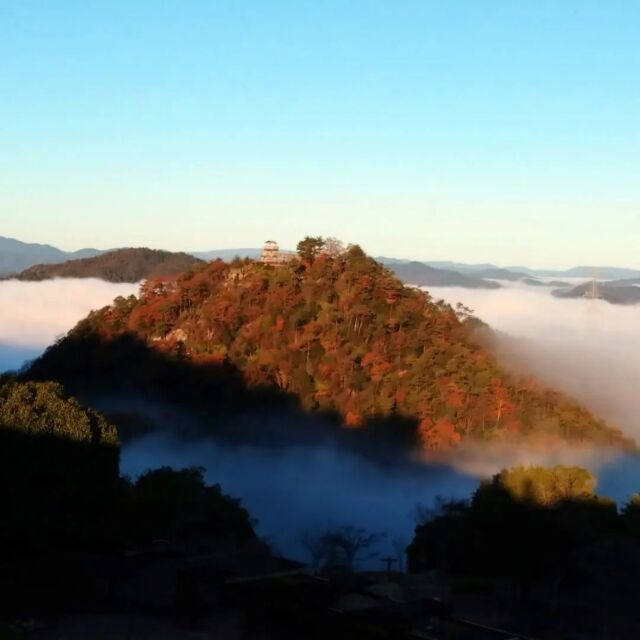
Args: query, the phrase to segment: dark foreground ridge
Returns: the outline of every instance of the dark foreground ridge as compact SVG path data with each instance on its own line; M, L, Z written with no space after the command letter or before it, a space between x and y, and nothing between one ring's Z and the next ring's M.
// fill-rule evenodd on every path
M594 494L595 479L585 470L562 467L506 470L481 486L469 502L445 502L423 512L408 552L409 574L392 569L403 567L404 551L383 560L385 571L362 571L359 565L375 536L349 526L308 535L309 566L278 556L256 537L251 517L239 502L203 480L202 468L149 470L133 482L118 475L118 435L103 417L80 406L53 383L20 383L6 377L0 384L1 545L0 566L0 633L3 623L15 629L14 637L60 638L157 637L180 640L194 637L255 640L292 638L386 640L424 638L435 640L558 638L572 633L589 639L633 637L639 621L635 605L635 585L640 577L640 499L636 496L619 511L614 503Z

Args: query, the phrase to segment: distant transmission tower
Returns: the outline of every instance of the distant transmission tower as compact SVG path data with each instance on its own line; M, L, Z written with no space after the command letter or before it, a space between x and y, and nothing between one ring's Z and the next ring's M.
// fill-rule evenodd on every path
M600 324L600 316L603 310L600 305L594 302L603 299L602 289L599 277L600 275L598 267L591 268L591 278L590 285L584 293L585 298L593 302L587 305L586 314L586 332L584 346L585 350L589 350L593 340L594 335L598 332Z
M602 299L603 297L601 290L600 283L598 277L599 275L598 270L595 266L592 270L590 285L584 293L583 296L585 298L595 300Z

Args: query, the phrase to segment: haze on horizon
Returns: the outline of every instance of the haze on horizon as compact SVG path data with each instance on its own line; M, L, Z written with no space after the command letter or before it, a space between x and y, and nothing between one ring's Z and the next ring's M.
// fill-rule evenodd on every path
M305 234L330 235L361 244L370 255L561 268L582 264L640 267L637 244L640 203L637 169L640 158L640 84L633 82L640 60L640 14L636 4L587 1L507 3L342 2L302 3L285 0L263 3L138 2L80 3L70 0L48 3L25 0L0 6L0 96L0 234L26 241L48 243L61 248L139 246L189 251L254 246L271 237L290 248Z

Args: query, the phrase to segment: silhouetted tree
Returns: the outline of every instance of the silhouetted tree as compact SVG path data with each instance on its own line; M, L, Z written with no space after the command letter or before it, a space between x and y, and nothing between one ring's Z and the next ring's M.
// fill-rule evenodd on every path
M306 532L301 535L301 542L311 557L313 569L317 571L336 568L340 568L351 571L361 562L377 557L378 553L368 550L385 535L380 533L371 533L362 528L350 526L344 526L339 528L330 529L320 533L314 532Z
M248 512L241 505L240 501L223 494L219 485L207 485L204 480L204 468L194 467L176 470L166 466L143 473L130 488L128 498L130 523L128 527L139 541L151 542L155 539L163 539L175 544L204 547L214 544L223 544L235 547L256 539Z
M324 239L323 244L322 251L327 255L334 257L341 255L345 251L345 247L343 242L338 239L334 237L329 237Z
M297 252L301 259L308 263L312 263L316 257L322 250L324 246L324 239L320 236L314 237L306 236L303 240L299 241L296 248Z

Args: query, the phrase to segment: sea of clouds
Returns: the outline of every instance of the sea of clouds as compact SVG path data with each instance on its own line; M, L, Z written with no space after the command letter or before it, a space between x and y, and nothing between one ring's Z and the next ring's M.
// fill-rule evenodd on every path
M0 371L19 369L26 360L33 359L42 353L44 349L69 330L92 310L108 305L115 297L136 294L139 288L139 284L115 284L96 279L57 279L40 282L26 282L14 280L0 281Z
M430 288L431 295L453 304L459 301L474 310L476 316L487 323L494 329L516 339L500 340L499 356L511 366L534 374L543 381L567 393L596 413L618 426L627 434L640 440L640 305L620 306L600 300L555 298L548 289L520 284L501 283L504 288L493 290L480 290L456 288Z
M448 466L436 466L409 460L389 465L328 440L303 442L279 437L277 444L239 439L235 442L216 438L213 426L211 438L178 437L171 429L179 420L174 413L149 408L148 416L160 430L127 443L122 450L122 471L134 477L152 466L205 466L208 481L220 483L226 492L242 498L250 513L260 521L258 532L271 539L280 550L302 557L299 537L305 531L352 525L387 534L379 550L384 555L392 554L398 540L404 544L412 538L417 505L431 505L436 496L468 498L480 479L510 464L576 462L597 472L600 493L621 501L640 489L640 465L635 457L616 457L608 453L559 451L552 455L510 450L464 451ZM640 440L640 393L640 307L618 307L602 301L558 299L551 296L548 289L511 285L495 290L431 288L432 295L454 304L459 301L474 309L476 316L512 338L500 341L500 357L514 366L535 373L540 379L562 389ZM57 280L38 283L0 281L0 370L18 368L25 359L33 358L90 311L108 304L116 296L137 293L137 285L116 285L97 280ZM306 427L285 416L262 416L260 427L270 420L291 433ZM137 402L124 398L114 411L141 410ZM113 399L104 400L98 408L109 409Z

